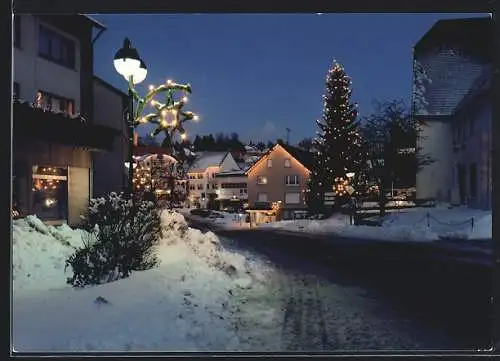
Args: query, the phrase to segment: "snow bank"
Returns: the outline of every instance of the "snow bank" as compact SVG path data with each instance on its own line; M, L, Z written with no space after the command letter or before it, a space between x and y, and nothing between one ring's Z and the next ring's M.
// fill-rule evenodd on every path
M13 337L15 349L19 351L89 351L106 350L110 351L143 350L174 351L218 351L243 349L239 341L245 337L238 330L235 313L245 314L238 305L240 299L254 287L266 282L265 267L244 255L224 249L216 236L210 232L204 234L198 230L189 228L181 214L164 210L161 215L163 236L157 249L160 262L160 267L147 271L135 272L128 278L107 284L79 289L73 289L65 283L64 263L66 259L82 242L82 232L65 226L57 227L48 227L35 217L14 221L14 289L26 292L15 292L13 307Z
M440 205L435 208L412 208L390 213L385 217L381 227L363 226L351 226L349 216L339 214L325 220L311 220L307 219L288 221L283 221L260 225L261 228L268 228L281 229L293 232L304 232L313 234L326 233L352 238L397 241L434 241L440 239L452 239L456 240L465 239L480 239L487 240L492 238L492 223L491 212L471 209L464 207L449 208L448 206Z
M35 216L27 216L26 218L13 220L12 228L13 232L12 245L13 262L12 267L14 292L30 291L66 287L66 278L71 276L71 269L64 270L66 260L78 247L82 246L82 237L83 231L74 230L65 224L57 227L47 226Z

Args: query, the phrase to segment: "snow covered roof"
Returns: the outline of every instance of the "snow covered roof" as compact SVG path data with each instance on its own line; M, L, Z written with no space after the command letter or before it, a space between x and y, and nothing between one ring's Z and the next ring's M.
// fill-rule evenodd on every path
M224 151L226 152L217 152L207 151L205 152L200 152L196 154L196 158L189 170L191 172L201 171L205 171L209 167L213 166L215 167L220 166L228 154L230 152Z
M249 145L245 145L244 147L247 152L249 151L253 152L251 151L256 151L258 150L254 147Z

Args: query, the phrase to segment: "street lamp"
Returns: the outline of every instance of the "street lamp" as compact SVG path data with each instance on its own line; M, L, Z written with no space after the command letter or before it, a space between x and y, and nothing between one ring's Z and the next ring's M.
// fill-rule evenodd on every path
M134 130L135 126L134 121L133 99L134 100L132 89L133 85L141 83L146 78L147 72L147 68L144 62L140 57L136 49L131 47L131 43L129 39L125 38L122 48L117 51L114 57L114 66L117 72L125 78L129 84L128 89L128 107L127 116L128 136L129 140L128 169L129 180L128 185L128 191L131 196L133 193L133 175L134 171L133 162Z
M350 223L352 226L354 222L353 222L355 214L356 209L353 194L355 192L355 188L350 184L347 188L347 192L349 193L350 197L350 206L351 210L350 215ZM347 172L346 176L351 184L355 176L355 172Z

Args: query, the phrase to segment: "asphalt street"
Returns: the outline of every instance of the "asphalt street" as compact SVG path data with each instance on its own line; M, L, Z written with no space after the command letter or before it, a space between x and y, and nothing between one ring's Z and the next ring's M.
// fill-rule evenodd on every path
M228 230L192 219L187 219L191 227L212 231L218 235L225 247L246 250L271 262L276 267L274 290L281 295L283 311L283 342L287 350L307 350L311 351L404 349L409 350L470 350L487 349L491 346L492 333L491 308L492 268L478 263L456 262L456 257L436 257L436 252L427 247L409 244L364 242L360 240L339 240L335 242L306 235L268 231L246 230Z

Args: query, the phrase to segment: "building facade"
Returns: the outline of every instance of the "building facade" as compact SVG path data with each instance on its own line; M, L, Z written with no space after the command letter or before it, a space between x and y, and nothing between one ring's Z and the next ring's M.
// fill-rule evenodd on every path
M268 204L267 209L271 209L273 203L279 203L283 211L283 218L291 218L294 212L307 209L305 194L310 173L309 168L312 162L312 154L291 146L283 144L276 144L254 164L251 168L246 171L247 179L249 209L260 208L262 204Z
M92 153L93 169L93 197L99 197L114 192L119 192L125 190L127 186L127 173L125 165L127 161L129 145L128 135L128 131L124 115L127 103L127 95L118 89L114 87L99 77L94 76L93 82L94 110L94 124L98 124L106 126L116 130L118 134L113 140L113 148L109 151L96 151Z
M217 199L217 182L216 175L221 172L228 171L241 170L230 152L202 152L197 154L196 158L188 171L189 202L189 206L196 207L206 208L210 199Z
M217 198L219 201L221 209L230 208L240 209L248 202L247 177L244 170L240 170L238 171L227 171L218 173L215 175L216 183L216 190Z
M422 38L414 47L414 80L413 103L414 116L416 120L423 123L418 140L419 151L430 156L434 163L421 168L417 174L417 198L424 199L431 198L445 202L487 209L491 207L491 142L489 135L491 124L491 102L489 98L491 79L492 47L492 23L489 17L483 18L448 20L438 21Z
M93 65L93 29L104 31L104 26L84 15L15 15L14 24L13 101L13 206L21 215L34 214L44 220L57 222L66 221L71 225L80 223L80 216L87 206L93 190L93 166L92 151L111 151L116 131L100 124L94 124Z

